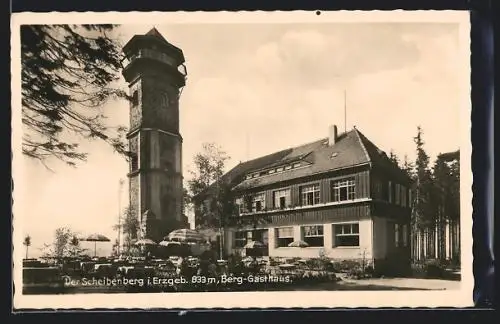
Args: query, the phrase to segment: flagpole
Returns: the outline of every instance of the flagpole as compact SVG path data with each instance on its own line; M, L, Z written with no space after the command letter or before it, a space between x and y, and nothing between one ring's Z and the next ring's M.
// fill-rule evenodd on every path
M346 92L347 92L345 88L344 90L344 131L346 134L347 130L347 108L346 99L347 95Z
M121 179L119 180L118 207L118 232L117 236L118 240L117 253L119 256L121 252L121 231L122 233L121 224L121 198L124 181L125 180Z

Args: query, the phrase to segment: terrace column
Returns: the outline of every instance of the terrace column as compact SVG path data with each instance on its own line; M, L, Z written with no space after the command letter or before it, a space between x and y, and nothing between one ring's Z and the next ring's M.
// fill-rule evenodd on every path
M298 241L302 240L301 226L297 225L295 225L294 227L293 225L294 241Z
M324 242L324 246L325 250L331 250L333 246L334 241L333 232L333 225L331 224L324 224L323 227Z

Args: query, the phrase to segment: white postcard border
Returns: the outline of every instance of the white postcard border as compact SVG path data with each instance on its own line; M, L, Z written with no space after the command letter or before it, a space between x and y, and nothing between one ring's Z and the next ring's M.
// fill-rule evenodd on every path
M185 12L165 13L157 12L57 13L16 13L12 15L11 22L12 131L12 147L13 153L12 168L14 185L13 194L13 285L13 305L15 309L57 309L78 308L82 309L105 308L180 308L184 309L203 308L280 308L298 307L302 308L319 307L459 307L472 306L473 277L472 270L472 180L471 158L472 148L470 137L471 119L470 85L468 82L470 74L470 30L469 13L465 11L398 11L354 11L322 12L318 16L315 11L269 12ZM126 24L151 24L152 21L158 24L175 24L226 23L230 24L249 23L301 23L424 22L455 23L460 24L460 45L463 62L462 73L464 82L460 94L463 105L461 109L461 214L461 240L462 280L460 289L447 291L339 291L263 292L179 293L50 295L22 295L22 244L24 208L30 208L23 202L23 188L28 185L23 173L24 162L21 150L22 130L21 114L20 45L20 24L94 24L103 23Z

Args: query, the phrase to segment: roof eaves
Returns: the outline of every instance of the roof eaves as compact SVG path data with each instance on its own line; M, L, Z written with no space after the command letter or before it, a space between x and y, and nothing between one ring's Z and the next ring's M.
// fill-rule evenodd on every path
M272 185L283 182L287 181L291 181L300 179L319 175L337 171L339 171L351 168L361 167L367 165L371 165L371 162L367 161L369 162L364 162L347 166L336 168L329 169L316 172L307 175L291 178L284 180L280 180L270 183L263 184L259 184L255 186L250 185L250 187L247 187L242 190L246 190L252 188L256 188L264 186ZM240 186L246 181L251 181L256 179L248 179L250 180L245 180L238 183L233 186L232 185L232 190L237 189L235 190L240 190Z
M372 162L372 160L366 148L365 144L359 131L355 128L354 129L354 133L355 133L358 140L364 153L366 157L368 162L371 164Z

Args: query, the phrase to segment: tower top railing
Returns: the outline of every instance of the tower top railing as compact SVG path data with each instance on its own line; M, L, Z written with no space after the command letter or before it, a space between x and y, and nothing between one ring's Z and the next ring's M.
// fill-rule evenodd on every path
M185 68L182 68L183 64L179 65L177 61L172 57L165 53L156 50L150 49L140 49L122 60L122 65L125 67L131 63L136 59L145 58L153 59L171 66L175 68L184 75L186 75Z

